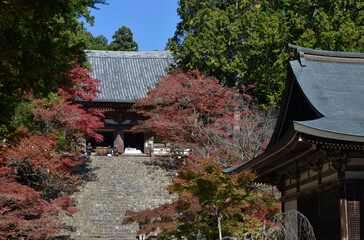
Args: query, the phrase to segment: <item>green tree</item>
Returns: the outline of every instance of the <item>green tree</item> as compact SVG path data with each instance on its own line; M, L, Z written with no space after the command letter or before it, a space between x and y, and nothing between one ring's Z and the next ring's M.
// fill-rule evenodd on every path
M107 50L109 49L108 42L107 38L105 36L101 35L94 37L91 32L85 31L84 32L86 40L86 49L89 50Z
M118 29L112 37L115 40L110 43L109 48L110 50L117 51L138 51L138 45L133 39L133 34L129 27L123 26L122 27Z
M85 43L82 38L81 33L83 26L78 19L82 17L92 24L94 19L90 14L88 7L95 8L96 4L105 2L105 0L56 0L52 1L32 0L0 0L0 131L7 131L10 117L13 113L18 98L27 90L32 90L36 96L44 95L62 85L68 85L73 84L65 78L64 74L74 67L76 55L78 60L78 64L82 65L87 60L84 51L85 47Z
M259 230L259 226L264 222L270 224L270 216L280 210L280 206L275 203L274 199L268 192L262 191L255 187L254 182L255 176L251 172L245 171L235 174L224 174L221 167L209 158L196 161L189 161L188 167L181 168L178 172L178 176L173 179L173 184L167 188L171 193L178 194L179 198L174 202L161 205L155 209L136 212L130 211L125 212L128 217L123 223L138 222L143 223L143 227L137 233L146 235L159 229L157 236L150 236L150 238L157 239L223 239L223 237L233 237L242 238L247 231L255 232Z
M275 1L261 0L228 0L224 1L206 0L180 0L177 10L182 22L178 23L174 37L170 39L166 47L174 52L176 62L184 69L198 69L204 74L214 76L221 80L224 85L241 87L258 82L253 94L261 104L279 104L284 84L286 65L290 55L284 51L287 42L306 47L325 50L346 51L364 51L363 3L355 0L337 1L297 0L279 0Z

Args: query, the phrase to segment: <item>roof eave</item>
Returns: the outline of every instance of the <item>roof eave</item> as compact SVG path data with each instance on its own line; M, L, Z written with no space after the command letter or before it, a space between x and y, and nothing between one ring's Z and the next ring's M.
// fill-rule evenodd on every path
M298 52L303 52L309 54L324 56L338 57L349 58L364 58L364 53L352 52L344 52L334 51L318 50L306 48L298 46L288 43L288 48L290 48L294 49Z
M297 141L297 132L294 131L293 127L291 127L285 135L275 144L270 148L268 149L263 153L255 158L241 164L223 170L224 173L234 173L249 169L253 169L261 163L267 160L267 159L279 154L287 148L293 144Z
M293 123L294 129L297 132L304 133L313 136L330 139L345 141L356 142L364 142L364 136L355 135L351 135L334 132L327 131L320 129L313 128L294 121Z

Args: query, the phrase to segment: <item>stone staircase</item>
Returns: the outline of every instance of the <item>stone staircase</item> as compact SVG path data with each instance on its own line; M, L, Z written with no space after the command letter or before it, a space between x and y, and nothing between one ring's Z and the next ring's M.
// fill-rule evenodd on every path
M80 210L71 217L65 216L61 218L67 228L59 231L57 239L75 239L79 240L88 239L131 239L135 240L137 236L136 232L139 228L137 223L126 225L122 225L123 218L126 210L140 210L148 208L153 208L163 203L172 201L176 197L168 194L164 187L170 184L173 172L155 164L150 158L146 157L129 156L109 157L93 156L87 164L88 172L84 174L85 178L85 184L72 196L77 203L76 207Z

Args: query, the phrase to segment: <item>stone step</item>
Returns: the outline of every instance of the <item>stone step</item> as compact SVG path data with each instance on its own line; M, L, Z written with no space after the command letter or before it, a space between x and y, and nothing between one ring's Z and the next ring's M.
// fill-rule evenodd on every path
M73 231L60 230L58 234L59 238L75 239L79 240L88 239L136 239L136 232L139 228L137 223L126 225L121 224L124 218L125 210L132 210L137 211L149 208L154 208L163 203L168 202L172 202L176 196L170 195L165 188L171 183L171 179L174 173L161 167L156 164L148 157L125 156L113 157L109 157L93 156L87 165L91 178L84 183L79 192L74 193L73 197L80 211L75 213L73 217L64 216L61 221Z

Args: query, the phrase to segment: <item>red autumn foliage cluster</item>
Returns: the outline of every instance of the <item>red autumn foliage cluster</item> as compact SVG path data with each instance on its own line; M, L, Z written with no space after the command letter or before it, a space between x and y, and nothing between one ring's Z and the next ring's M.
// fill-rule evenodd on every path
M85 134L93 138L97 141L102 141L102 135L98 134L91 129L95 128L99 128L103 127L103 122L100 121L100 118L104 118L103 111L95 109L89 109L83 108L81 104L77 104L74 102L82 100L87 101L92 101L96 96L96 94L101 92L97 88L100 81L92 78L87 74L91 71L78 67L71 70L67 76L68 80L71 80L74 85L70 87L59 88L57 93L61 98L63 100L64 106L58 106L62 108L58 113L65 111L67 111L69 116L60 116L61 119L68 117L64 125L72 127L71 132L80 132L81 134Z
M139 99L134 106L137 111L150 118L134 128L137 130L145 130L154 132L168 142L185 149L191 149L194 156L198 158L204 158L212 156L225 165L242 162L251 159L264 150L269 140L271 129L266 126L272 123L265 116L252 111L251 97L246 94L241 94L220 85L216 78L203 76L197 70L184 73L179 70L174 70L167 75L160 77L155 88L149 90L147 98Z
M67 82L72 82L73 84L71 88L66 86L61 89L59 89L58 94L62 96L62 98L66 100L73 99L80 100L91 101L95 98L97 93L100 93L100 90L98 90L98 86L100 81L98 79L94 79L89 76L91 70L87 70L83 68L79 67L75 67L75 68L69 71L65 76Z
M37 107L33 109L34 121L36 121L42 134L47 133L53 133L58 135L60 129L62 129L62 135L67 143L75 143L68 146L70 151L71 151L77 146L78 140L86 134L89 136L94 138L98 141L102 141L102 136L91 129L95 128L99 128L103 126L103 123L99 120L102 115L96 109L90 110L84 109L81 104L75 104L70 101L71 100L61 99L49 102L44 102L38 101Z
M62 211L72 215L76 210L67 195L72 191L76 190L81 180L79 176L72 174L72 168L83 163L82 158L82 138L86 135L102 141L102 136L93 131L92 128L100 128L104 124L100 121L101 111L84 109L76 100L83 100L90 101L98 91L97 86L99 81L89 77L86 70L76 66L67 76L67 81L73 83L73 87L65 87L56 93L50 93L47 98L37 99L31 94L26 95L18 106L13 120L14 126L17 130L7 142L3 142L0 147L0 239L46 239L53 235L57 226L57 217Z
M45 239L54 234L57 226L56 217L61 211L65 211L69 214L73 214L76 210L72 205L68 197L61 197L49 203L41 199L40 193L36 191L32 188L18 183L14 178L4 177L0 177L0 239Z
M0 164L5 165L12 168L20 178L23 183L31 186L37 189L42 189L47 192L53 193L65 193L72 190L75 190L77 186L81 181L80 177L70 174L70 167L83 163L79 160L77 161L72 161L68 158L62 157L62 153L55 151L57 143L52 135L30 135L21 138L16 145L4 151Z
M102 110L92 109L86 109L80 104L75 102L81 100L88 101L92 101L92 99L96 97L96 93L101 93L98 89L99 80L91 78L87 73L91 72L80 67L76 67L67 75L68 81L73 82L73 87L69 87L59 88L57 94L61 99L45 103L40 99L35 99L34 101L39 103L37 107L33 110L34 120L42 122L43 126L45 125L47 129L53 129L61 127L64 131L64 135L72 139L76 139L86 134L87 135L94 138L98 141L102 141L102 136L91 129L95 128L99 128L103 127L103 123L99 120L104 116Z
M143 128L153 130L158 133L161 137L169 141L177 142L181 141L193 144L203 144L205 140L201 139L197 131L199 127L215 127L216 120L223 116L226 108L233 108L238 106L238 102L235 101L237 94L227 89L220 86L217 79L204 77L194 70L186 74L179 71L175 71L166 76L161 76L155 89L150 89L146 98L141 99L135 104L135 108L141 113L149 117L149 120L144 121L139 128Z

